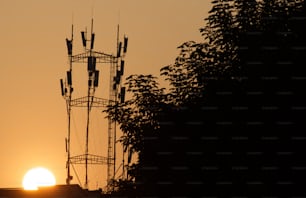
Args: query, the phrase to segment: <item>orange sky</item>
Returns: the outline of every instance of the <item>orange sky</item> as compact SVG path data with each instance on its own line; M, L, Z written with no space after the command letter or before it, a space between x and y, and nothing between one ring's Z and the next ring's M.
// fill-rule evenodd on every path
M0 131L0 150L1 154L0 175L0 188L11 187L21 187L23 175L31 168L37 166L46 167L54 173L58 184L64 184L66 176L65 162L66 162L65 144L64 140L67 135L67 119L65 101L60 94L59 78L65 78L65 73L68 68L67 50L65 41L66 37L70 38L72 20L75 31L74 53L82 53L80 31L89 30L92 16L94 17L95 50L115 55L117 25L120 24L120 39L125 33L129 38L128 52L125 59L125 77L131 74L153 74L159 77L159 69L165 65L173 63L178 53L177 47L182 43L189 40L202 41L199 28L204 26L204 20L210 8L210 0L101 0L54 0L50 1L32 0L0 0L1 4L0 9L0 54L1 58L0 73L0 88L1 92L0 103L1 118ZM75 141L74 145L76 152L84 147L82 122L86 122L84 115L78 116L76 111L73 123ZM104 187L106 179L96 176L89 179L89 188ZM97 152L106 152L107 145L92 138ZM100 80L101 87L98 93L103 95L108 93L108 81ZM85 66L80 63L73 80L77 81ZM92 126L93 130L105 127L106 120ZM103 116L98 111L93 113L95 121L103 120ZM75 178L72 183L78 183ZM82 183L84 178L80 177ZM96 135L91 133L91 137Z

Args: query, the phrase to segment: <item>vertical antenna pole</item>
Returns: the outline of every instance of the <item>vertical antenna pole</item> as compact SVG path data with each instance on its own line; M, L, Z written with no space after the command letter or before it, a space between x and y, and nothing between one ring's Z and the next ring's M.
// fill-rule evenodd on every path
M88 93L87 110L87 118L86 135L86 142L85 159L85 172L86 170L85 175L85 189L89 188L88 187L88 155L89 151L88 147L89 137L89 128L90 112L90 88L88 85Z
M117 26L117 52L119 49L119 23Z
M89 148L88 143L89 145L89 127L90 117L91 105L91 101L93 98L93 96L91 94L91 86L88 82L88 91L87 98L88 96L87 105L87 118L86 135L86 142L85 159L85 187L87 190L88 186L88 162ZM92 17L91 24L91 36L93 33L93 19ZM90 56L91 57L92 55L92 47L89 48ZM90 74L88 80L90 81L91 79ZM93 39L92 37L90 38ZM93 42L92 40L90 41ZM92 71L87 71L90 72Z
M72 179L72 177L70 173L70 145L71 127L71 107L72 89L72 85L69 85L69 92L67 104L68 122L68 131L67 148L67 173L66 184L69 185ZM73 53L69 54L69 70L71 74L72 72L72 54ZM72 23L71 34L71 44L72 46L73 38L73 25ZM71 51L73 49L72 47Z
M91 24L91 36L93 33L93 19L92 17Z
M114 121L114 142L113 140L114 144L114 152L113 150L114 154L113 153L114 157L114 162L113 173L114 173L113 177L115 177L112 179L115 179L116 167L116 121ZM118 23L117 32L117 45L118 49L120 46L119 41L119 25ZM115 93L115 97L116 109L117 107L117 92L118 88L116 87ZM116 70L118 70L118 60L117 58L116 65ZM116 115L117 113L117 108L116 110ZM121 50L119 49L116 51Z

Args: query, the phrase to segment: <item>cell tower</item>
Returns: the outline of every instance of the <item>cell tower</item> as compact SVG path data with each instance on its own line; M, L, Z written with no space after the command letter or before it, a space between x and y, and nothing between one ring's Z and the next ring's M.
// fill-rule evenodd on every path
M66 145L67 159L66 163L67 173L66 183L68 186L73 178L71 174L71 167L75 164L81 164L85 165L85 177L84 188L88 189L88 171L89 165L100 165L102 164L107 165L107 189L111 188L111 182L115 179L116 169L116 123L110 119L108 119L107 136L108 134L107 157L102 156L95 154L91 154L89 151L89 139L90 133L89 129L91 108L104 108L110 105L124 102L125 94L125 87L121 86L121 81L124 71L124 58L127 51L128 39L125 35L123 43L119 41L119 26L118 24L117 37L117 50L115 55L94 51L94 43L95 35L93 32L93 18L91 21L91 26L90 39L87 39L87 31L81 31L82 43L84 48L84 52L79 54L73 54L73 24L72 27L71 39L66 38L66 43L68 52L69 64L69 69L67 72L66 80L60 79L61 90L61 94L66 101L66 105L68 118L68 132L66 140ZM86 135L85 150L83 154L71 156L70 140L71 136L71 110L75 107L81 107L86 108L87 112L86 129ZM87 95L82 97L76 98L73 97L72 73L74 63L87 63L88 81ZM100 98L95 96L95 92L99 84L99 70L97 70L97 63L108 64L110 73L109 92L109 98L107 99ZM89 42L90 46L87 45Z

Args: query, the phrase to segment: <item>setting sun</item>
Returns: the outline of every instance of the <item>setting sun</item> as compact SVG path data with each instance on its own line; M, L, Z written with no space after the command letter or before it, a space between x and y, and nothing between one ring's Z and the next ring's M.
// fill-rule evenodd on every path
M57 183L56 182L55 178L52 172L45 168L41 167L36 167L26 171L28 172L24 175L22 183L24 189L27 190L36 190L40 187L47 186L53 186Z

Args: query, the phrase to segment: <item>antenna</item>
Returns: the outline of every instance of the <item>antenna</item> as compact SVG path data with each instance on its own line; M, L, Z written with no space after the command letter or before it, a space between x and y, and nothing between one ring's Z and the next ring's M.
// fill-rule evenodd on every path
M93 32L93 19L92 17L91 24L91 45L90 49L92 50L94 45L94 41L95 35Z
M119 23L117 26L117 58L118 56L118 52L120 47L119 46Z
M119 41L119 26L118 24L117 33L117 56L118 58L121 57L121 50L123 47L123 53L125 54L127 51L128 41L128 37L126 36L124 36L124 41L123 46L122 48L122 43L123 42Z
M126 53L127 52L128 38L129 37L124 36L124 43L123 52Z
M99 70L95 70L94 77L95 75L94 82L94 87L98 87L99 77Z
M66 43L68 55L71 56L72 54L72 48L73 44L72 46L73 38L73 25L72 23L71 35L71 39L66 38Z
M68 55L72 55L72 41L66 38L66 42L68 53Z
M86 49L86 32L82 31L81 30L82 41L84 49L85 47Z
M119 42L118 50L117 53L117 57L120 57L121 55L122 42Z
M126 91L125 87L121 87L120 94L120 103L124 103L125 99L125 89Z
M72 85L72 76L71 71L67 71L67 79L68 85Z
M63 79L60 79L61 91L61 95L64 96L65 94L64 88Z
M94 45L94 41L95 35L93 32L91 35L91 48L89 49L93 49Z
M73 21L72 21L72 27L71 27L72 29L71 29L71 41L73 41ZM73 19L72 19L73 20Z
M121 60L120 69L120 75L122 76L124 73L124 67L125 61L123 60Z

